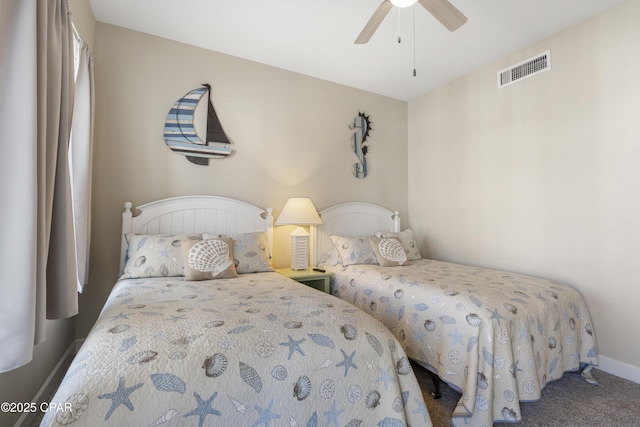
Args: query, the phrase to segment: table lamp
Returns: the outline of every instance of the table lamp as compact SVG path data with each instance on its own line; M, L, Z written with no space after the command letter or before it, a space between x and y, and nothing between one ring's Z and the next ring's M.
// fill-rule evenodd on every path
M309 233L299 225L303 225L322 224L321 219L310 198L289 198L286 203L275 224L278 225L298 225L298 227L290 234L291 238L291 270L306 270L309 265Z

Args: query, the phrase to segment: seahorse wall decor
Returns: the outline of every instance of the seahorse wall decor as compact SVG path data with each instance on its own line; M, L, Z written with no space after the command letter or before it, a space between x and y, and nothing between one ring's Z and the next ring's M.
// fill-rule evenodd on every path
M362 179L366 177L368 173L366 155L368 151L367 139L372 129L369 117L360 111L354 119L353 124L348 126L353 130L351 141L352 150L358 158L358 161L352 165L352 172L355 177L359 179Z

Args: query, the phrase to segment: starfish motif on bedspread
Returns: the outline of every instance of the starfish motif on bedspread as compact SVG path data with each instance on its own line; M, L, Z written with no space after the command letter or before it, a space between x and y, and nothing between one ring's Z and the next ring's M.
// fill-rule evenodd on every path
M452 338L452 342L451 345L453 346L459 342L464 348L464 344L463 339L465 336L465 334L460 334L456 326L454 333L447 333L448 336Z
M417 408L412 411L412 413L421 414L423 415L423 418L426 423L428 419L427 410L427 409L426 405L421 401L418 399L414 397L414 401L416 402L417 406Z
M506 318L498 313L498 309L490 310L487 307L487 312L488 310L491 314L490 319L496 319L498 323L499 326L500 324L500 320L502 319L506 319Z
M339 427L338 420L339 415L346 411L344 410L346 409L337 409L336 405L336 401L334 399L333 404L331 410L322 412L326 417L327 415L328 420L326 426L329 426L330 424L334 424L338 427Z
M392 303L388 302L386 302L385 301L383 311L382 309L383 316L390 318L394 318L396 314L396 312L395 308Z
M290 360L292 356L295 351L299 352L302 356L305 356L305 354L300 347L300 344L304 342L306 340L303 338L299 340L295 340L290 336L292 335L288 335L289 341L287 342L279 343L279 345L286 346L290 347L289 348L288 360Z
M125 405L129 410L133 411L134 407L129 397L134 391L143 386L143 383L140 383L134 386L130 387L125 387L124 382L124 375L119 380L119 384L117 390L111 393L102 394L97 397L100 399L111 399L112 403L105 417L105 421L107 421L113 413L117 407L121 405Z
M111 317L112 320L116 320L121 319L128 320L129 316L129 314L124 314L124 312L120 312L120 314Z
M348 372L348 369L351 367L355 368L353 369L358 369L357 365L353 364L353 359L355 355L355 351L349 356L347 356L346 352L342 349L340 349L343 355L344 359L343 361L338 363L335 366L337 367L342 366L346 369L345 370L344 376L346 377Z
M281 415L271 411L274 402L272 399L267 408L261 408L255 404L254 408L259 414L259 418L256 422L252 424L252 427L255 427L262 424L266 427L269 427L271 420L280 419Z
M219 392L215 392L208 400L203 400L200 395L196 392L194 392L194 396L197 402L197 407L189 412L184 414L182 418L186 418L190 416L199 416L199 427L202 427L205 419L207 415L211 414L212 415L220 416L221 412L211 407L213 401L217 396Z
M417 338L419 341L424 343L423 338L428 335L427 331L424 327L420 326L414 329L413 328L414 338Z
M512 364L509 370L511 370L510 371L514 378L515 377L517 372L522 372L524 371L520 368L518 366L520 362L520 360L516 360L515 363Z
M393 374L391 372L392 367L391 366L385 371L379 367L378 368L380 375L376 380L376 383L381 382L385 383L384 384L385 391L387 391L389 382L391 382L395 383L396 381Z

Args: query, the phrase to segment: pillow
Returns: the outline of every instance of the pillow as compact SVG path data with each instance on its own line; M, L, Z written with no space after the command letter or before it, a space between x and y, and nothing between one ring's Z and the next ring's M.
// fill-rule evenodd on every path
M208 240L190 240L182 242L182 249L184 261L184 275L186 281L192 281L238 277L233 258L233 240L230 238L217 238Z
M323 253L320 259L319 266L325 265L326 266L337 266L342 264L339 254L335 247L332 248Z
M121 278L126 279L152 277L175 277L184 275L184 264L181 246L183 241L190 240L200 240L200 235L192 236L183 234L163 235L147 235L130 233L125 235L128 245L125 267Z
M409 228L398 233L390 232L377 232L375 237L397 237L400 241L405 250L407 257L409 261L413 260L417 260L422 258L417 244L414 237L412 230Z
M219 237L229 237L233 239L233 255L236 272L241 274L270 271L274 271L271 267L270 262L271 258L269 252L267 234L266 232L254 232L252 233L242 233L231 235L222 235L210 233L203 233L203 240L207 240Z
M344 266L355 264L378 264L378 262L374 252L368 240L368 237L350 237L346 236L332 235L330 238L335 247Z
M395 237L370 237L369 241L372 248L381 267L385 267L398 266L404 264L407 260L407 255L399 239Z

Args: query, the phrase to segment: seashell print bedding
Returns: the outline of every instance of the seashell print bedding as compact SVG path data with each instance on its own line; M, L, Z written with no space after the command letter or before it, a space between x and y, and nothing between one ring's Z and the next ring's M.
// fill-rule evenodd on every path
M52 401L60 411L47 413L41 426L158 426L163 425L200 426L307 426L311 425L394 426L432 426L418 383L400 343L380 322L344 301L291 280L271 271L241 276L237 278L189 282L176 278L124 279L117 283L107 301L98 320L76 356Z
M331 282L332 294L353 304L382 322L400 341L409 357L438 374L440 378L462 393L452 419L452 425L492 425L494 421L516 421L521 419L519 401L538 400L546 383L561 377L565 371L575 371L586 366L583 376L588 380L590 368L598 363L597 348L589 313L582 297L575 289L560 283L523 275L425 259L421 259L402 266L382 267L375 265L323 266L335 274Z

